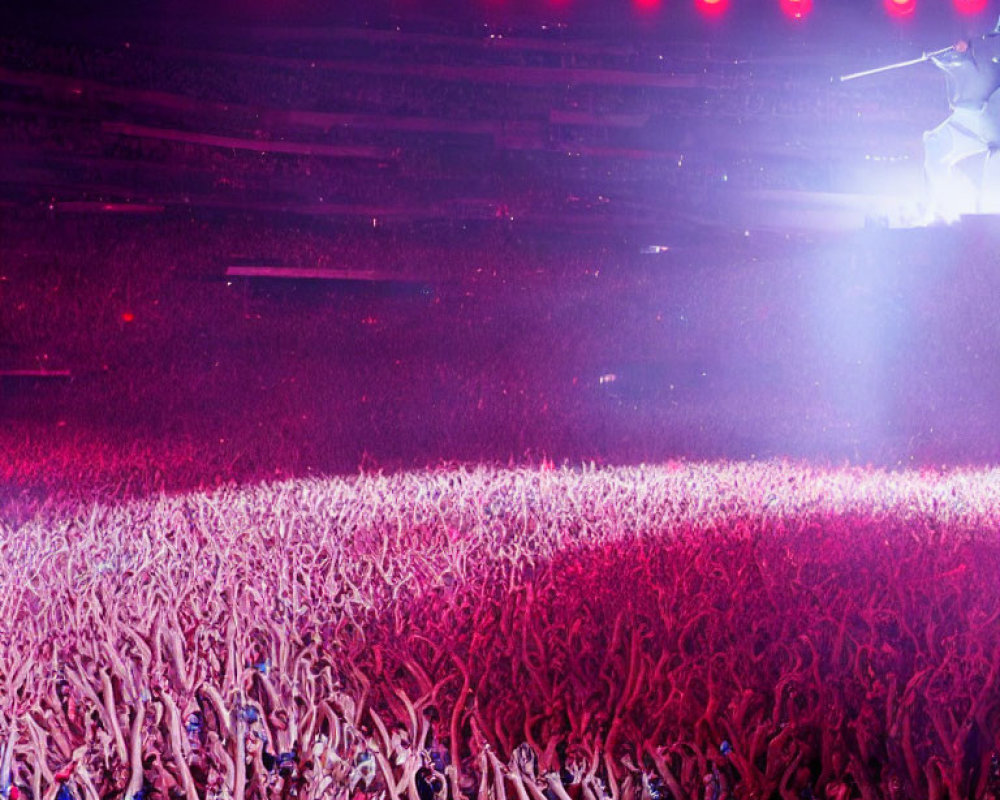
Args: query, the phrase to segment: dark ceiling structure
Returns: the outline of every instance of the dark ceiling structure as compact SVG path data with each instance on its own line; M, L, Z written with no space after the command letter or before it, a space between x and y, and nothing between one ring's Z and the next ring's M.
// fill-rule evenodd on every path
M110 13L86 20L37 10L4 37L0 65L0 144L7 167L0 179L0 197L11 203L44 203L61 210L102 207L152 213L176 208L295 215L378 224L447 224L512 218L528 228L617 232L639 228L653 233L688 224L767 225L758 212L761 204L807 211L818 196L855 193L919 158L920 131L942 113L941 79L929 65L850 84L835 81L838 74L904 57L941 43L941 24L928 29L929 11L912 24L896 24L877 6L856 4L835 16L819 5L802 25L784 18L773 3L734 4L719 21L700 19L692 6L640 8L628 3L465 4L462 15L446 4L395 3L331 13L303 4L249 5L239 14L218 5L184 16L184 6L164 7L156 18Z

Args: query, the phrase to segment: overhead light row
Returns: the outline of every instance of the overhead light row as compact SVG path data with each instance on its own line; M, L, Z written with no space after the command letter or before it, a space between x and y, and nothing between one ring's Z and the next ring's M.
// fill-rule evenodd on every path
M813 0L778 0L779 5L785 16L797 20L806 18L813 9ZM917 8L918 0L882 0L886 12L892 17L903 18L913 15ZM708 17L719 17L726 13L730 5L730 0L695 0L695 4L700 13ZM978 15L987 10L989 0L952 0L953 7L960 15ZM638 10L645 12L653 11L665 4L665 0L632 0Z

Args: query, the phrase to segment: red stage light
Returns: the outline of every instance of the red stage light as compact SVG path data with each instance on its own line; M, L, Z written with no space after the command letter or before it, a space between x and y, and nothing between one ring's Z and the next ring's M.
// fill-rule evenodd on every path
M808 15L812 9L812 0L780 0L780 5L783 12L786 16L795 19L802 19Z
M123 322L129 323L134 321L135 317L133 313L127 311L121 314L121 318Z
M961 14L966 15L974 15L982 13L987 8L987 0L954 0L954 4L956 11Z
M914 12L916 8L916 0L884 0L884 4L887 11L891 16L898 17L904 17L911 16Z
M704 15L711 17L717 17L722 15L728 9L728 0L696 0L696 5L699 11Z

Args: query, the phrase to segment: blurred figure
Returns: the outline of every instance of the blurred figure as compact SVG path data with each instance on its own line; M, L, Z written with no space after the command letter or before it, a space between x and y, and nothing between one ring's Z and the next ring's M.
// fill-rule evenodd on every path
M924 135L925 171L930 197L930 211L935 218L954 221L963 213L1000 211L1000 160L992 157L1000 142L1000 97L997 92L1000 87L1000 19L993 30L979 39L958 41L949 51L930 60L947 74L949 102L952 112L944 122ZM986 155L981 182L975 181L959 167L963 162L976 155Z

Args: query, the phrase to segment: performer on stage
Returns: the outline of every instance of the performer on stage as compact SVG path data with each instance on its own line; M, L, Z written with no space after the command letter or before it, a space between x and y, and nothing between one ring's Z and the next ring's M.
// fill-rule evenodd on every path
M993 31L977 39L961 41L944 53L935 55L931 60L947 74L951 114L943 123L924 134L925 170L933 216L951 221L964 213L980 211L1000 211L1000 155L990 157L1000 145L1000 19ZM982 172L982 182L979 186L957 166L972 156L986 154L986 163Z

